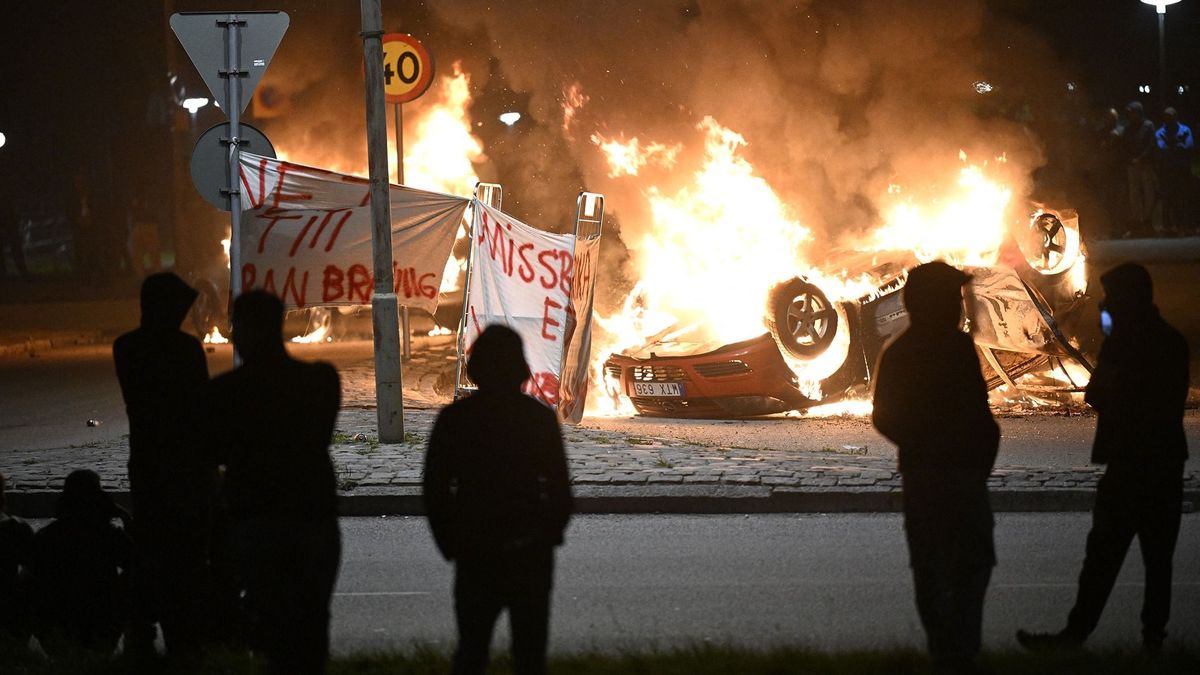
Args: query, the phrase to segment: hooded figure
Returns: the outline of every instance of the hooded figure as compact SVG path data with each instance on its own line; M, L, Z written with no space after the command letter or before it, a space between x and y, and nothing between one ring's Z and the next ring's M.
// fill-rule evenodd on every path
M342 549L337 518L337 484L329 449L340 405L340 377L329 363L294 360L285 350L282 334L284 306L278 297L261 290L244 292L234 301L231 339L245 362L239 367L213 379L208 397L218 461L225 466L224 494L230 507L233 551L253 628L252 641L266 656L271 673L298 675L323 672L328 655L330 606Z
M561 543L573 507L565 452L555 412L521 392L521 385L530 375L520 336L504 325L487 326L473 344L466 371L479 388L476 394L452 403L440 412L429 441L424 474L424 498L430 526L439 551L456 565L454 598L460 640L453 662L455 674L485 672L492 632L501 610L508 608L512 632L511 651L516 674L544 673L550 597L554 564L554 548Z
M117 645L125 618L128 599L124 574L130 567L131 545L125 532L110 522L115 518L128 518L101 486L99 476L92 471L78 470L68 475L55 506L55 519L34 535L29 559L34 601L34 631L43 647L51 656L74 646L110 655Z
M972 338L960 329L963 303L962 288L972 277L940 261L917 266L910 272L903 293L910 324L882 353L874 380L873 422L879 431L898 446L898 463L903 481L903 510L918 610L936 667L955 673L971 667L980 649L983 601L995 558L987 483L997 452L1000 432L988 409L986 387Z
M200 402L208 374L204 350L197 339L179 329L198 293L173 273L159 273L146 277L141 288L141 320L140 327L117 338L112 351L130 425L129 477L134 519L135 565L133 576L135 591L135 623L126 640L130 653L153 654L154 620L161 622L168 652L191 652L199 649L207 571L209 522L216 477L215 467L202 440Z
M1018 631L1018 640L1030 649L1080 645L1095 629L1134 535L1138 537L1145 566L1145 592L1142 612L1143 644L1148 651L1158 651L1165 638L1170 606L1172 560L1180 526L1184 461L1188 458L1182 417L1189 387L1189 349L1185 338L1162 318L1153 302L1153 284L1147 269L1139 265L1126 262L1100 276L1106 296L1101 307L1111 315L1112 328L1102 347L1084 399L1097 411L1097 427L1091 461L1108 466L1097 487L1092 529L1089 533L1076 602L1069 615L1067 627L1058 633L1036 634Z

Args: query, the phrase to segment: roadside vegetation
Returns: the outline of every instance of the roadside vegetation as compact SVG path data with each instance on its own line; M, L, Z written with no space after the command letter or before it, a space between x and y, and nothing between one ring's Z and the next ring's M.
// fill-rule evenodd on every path
M732 675L736 674L921 675L933 672L924 652L908 649L830 653L798 648L781 648L764 651L714 646L658 651L583 654L551 657L549 671L555 675ZM1034 654L1015 651L985 652L981 672L999 675L1116 675L1120 674L1179 675L1200 673L1200 649L1172 649L1152 658L1135 651L1108 650ZM210 654L199 665L171 667L164 663L138 664L77 656L52 663L30 652L9 647L0 647L0 672L16 675L45 675L71 673L90 675L118 675L128 673L255 675L267 673L263 664L245 655L231 652ZM444 651L421 645L409 650L344 656L334 659L327 671L331 675L436 675L450 672L450 658ZM495 657L488 672L492 675L508 675L513 672L507 656Z

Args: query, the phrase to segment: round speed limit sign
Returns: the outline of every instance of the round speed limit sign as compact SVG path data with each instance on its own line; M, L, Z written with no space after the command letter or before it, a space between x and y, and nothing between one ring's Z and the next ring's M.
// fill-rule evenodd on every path
M385 100L390 103L404 103L420 97L430 86L433 74L433 63L429 53L418 39L406 34L390 33L382 37L384 64Z

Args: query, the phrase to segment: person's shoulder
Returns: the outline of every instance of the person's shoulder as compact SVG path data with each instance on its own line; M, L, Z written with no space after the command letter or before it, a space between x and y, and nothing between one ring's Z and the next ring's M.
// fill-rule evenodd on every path
M327 383L330 382L336 383L340 382L340 376L335 366L328 362L324 361L320 361L308 362L296 360L292 360L293 367L297 368L301 372L307 377L316 380L320 380Z

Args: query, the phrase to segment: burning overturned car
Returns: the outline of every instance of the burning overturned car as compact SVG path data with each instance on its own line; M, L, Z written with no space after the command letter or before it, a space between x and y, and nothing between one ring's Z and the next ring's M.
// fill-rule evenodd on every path
M882 346L909 325L901 297L909 269L923 261L913 252L847 252L836 261L871 281L865 293L835 295L824 288L820 273L793 278L775 286L766 298L765 317L767 332L753 339L722 345L703 340L691 327L664 330L639 348L611 355L603 366L609 390L626 396L640 415L667 417L736 417L764 415L866 397ZM1087 296L1085 255L1074 211L1038 209L1021 230L1006 236L994 264L962 267L974 277L964 290L963 329L972 331L989 391L1006 386L1008 392L1050 398L1081 391L1093 369L1088 354L1097 342L1096 309Z

